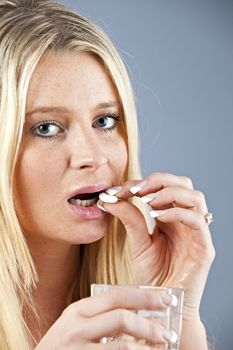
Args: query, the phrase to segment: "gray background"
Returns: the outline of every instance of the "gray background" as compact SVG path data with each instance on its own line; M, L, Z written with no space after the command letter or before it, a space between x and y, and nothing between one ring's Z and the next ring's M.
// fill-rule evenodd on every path
M65 0L60 1L97 23L107 32L120 52L130 72L136 93L141 133L141 160L144 177L155 171L169 172L179 175L186 175L192 178L195 187L205 193L210 211L216 216L211 228L213 239L217 254L208 279L201 306L201 315L207 329L209 339L217 350L233 350L233 294L231 289L233 285L233 256L232 252L233 242L233 215L232 211L233 187L233 159L232 155L233 143L233 97L233 1L220 0L112 0Z

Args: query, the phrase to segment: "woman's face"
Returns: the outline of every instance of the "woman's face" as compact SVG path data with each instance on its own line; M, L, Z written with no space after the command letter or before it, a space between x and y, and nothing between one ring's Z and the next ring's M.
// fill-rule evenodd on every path
M96 192L112 186L120 184L127 164L127 150L123 135L123 123L114 118L122 118L118 97L115 88L103 67L95 57L87 53L51 53L45 55L39 62L30 82L27 98L27 111L22 145L16 168L14 184L14 198L17 214L26 237L33 239L42 238L76 244L93 242L101 238L107 231L111 214L104 213L95 205L88 208L82 205L86 203L68 202L75 192L86 186L98 186L83 190L86 192Z

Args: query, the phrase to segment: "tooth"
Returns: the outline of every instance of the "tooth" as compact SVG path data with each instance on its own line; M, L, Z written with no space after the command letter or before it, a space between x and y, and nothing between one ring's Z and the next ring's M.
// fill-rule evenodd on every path
M76 200L72 198L73 199L71 199L68 201L72 204L76 204Z
M86 207L92 206L94 204L98 201L98 198L97 197L92 199L87 200L73 199L75 198L70 199L69 202L74 205L80 205Z
M82 200L78 199L74 200L76 202L73 204L80 205L86 207L91 206L96 203L97 199L98 198L93 198L95 199L86 200Z
M78 199L74 199L75 204L80 204L81 202L82 201Z

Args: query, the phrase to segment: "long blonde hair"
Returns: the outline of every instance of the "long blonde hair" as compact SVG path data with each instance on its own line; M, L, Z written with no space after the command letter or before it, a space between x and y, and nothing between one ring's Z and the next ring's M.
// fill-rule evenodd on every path
M55 2L43 0L1 0L0 5L0 152L0 279L1 283L0 294L0 350L32 350L30 332L27 323L27 314L23 310L35 315L39 323L35 301L32 297L32 291L38 281L38 276L23 233L15 211L13 199L13 189L14 171L21 143L24 124L27 92L31 76L38 62L44 53L49 50L62 51L85 51L93 53L101 60L117 89L123 110L129 161L123 179L141 179L141 173L139 163L138 132L135 106L132 88L126 69L119 55L108 37L98 26L76 13ZM133 283L131 272L131 262L129 249L124 228L119 220L113 218L109 228L109 233L102 239L96 242L82 246L81 273L79 283L74 283L67 298L67 305L77 299L90 296L90 283L112 283L116 284ZM144 213L149 229L153 226L146 210L137 199L130 200Z

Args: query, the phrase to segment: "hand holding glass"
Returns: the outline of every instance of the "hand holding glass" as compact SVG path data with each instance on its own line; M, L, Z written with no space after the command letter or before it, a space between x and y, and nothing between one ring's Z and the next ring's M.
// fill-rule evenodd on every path
M108 293L115 292L120 289L125 289L126 293L130 293L131 290L140 289L147 290L149 289L153 291L155 298L159 298L159 295L163 292L171 296L172 296L172 303L168 306L162 310L130 310L133 312L142 317L153 320L158 323L158 322L171 334L171 338L166 345L162 347L164 349L173 349L178 350L179 348L180 339L182 326L182 317L183 299L184 293L183 289L177 288L158 287L144 286L131 286L99 284L91 284L91 296L96 296L104 293ZM137 339L129 335L125 334L120 334L120 335L109 337L104 337L99 341L102 343L115 342L119 341L136 342L147 345L155 345L159 348L161 348L158 344L154 344L144 339Z

